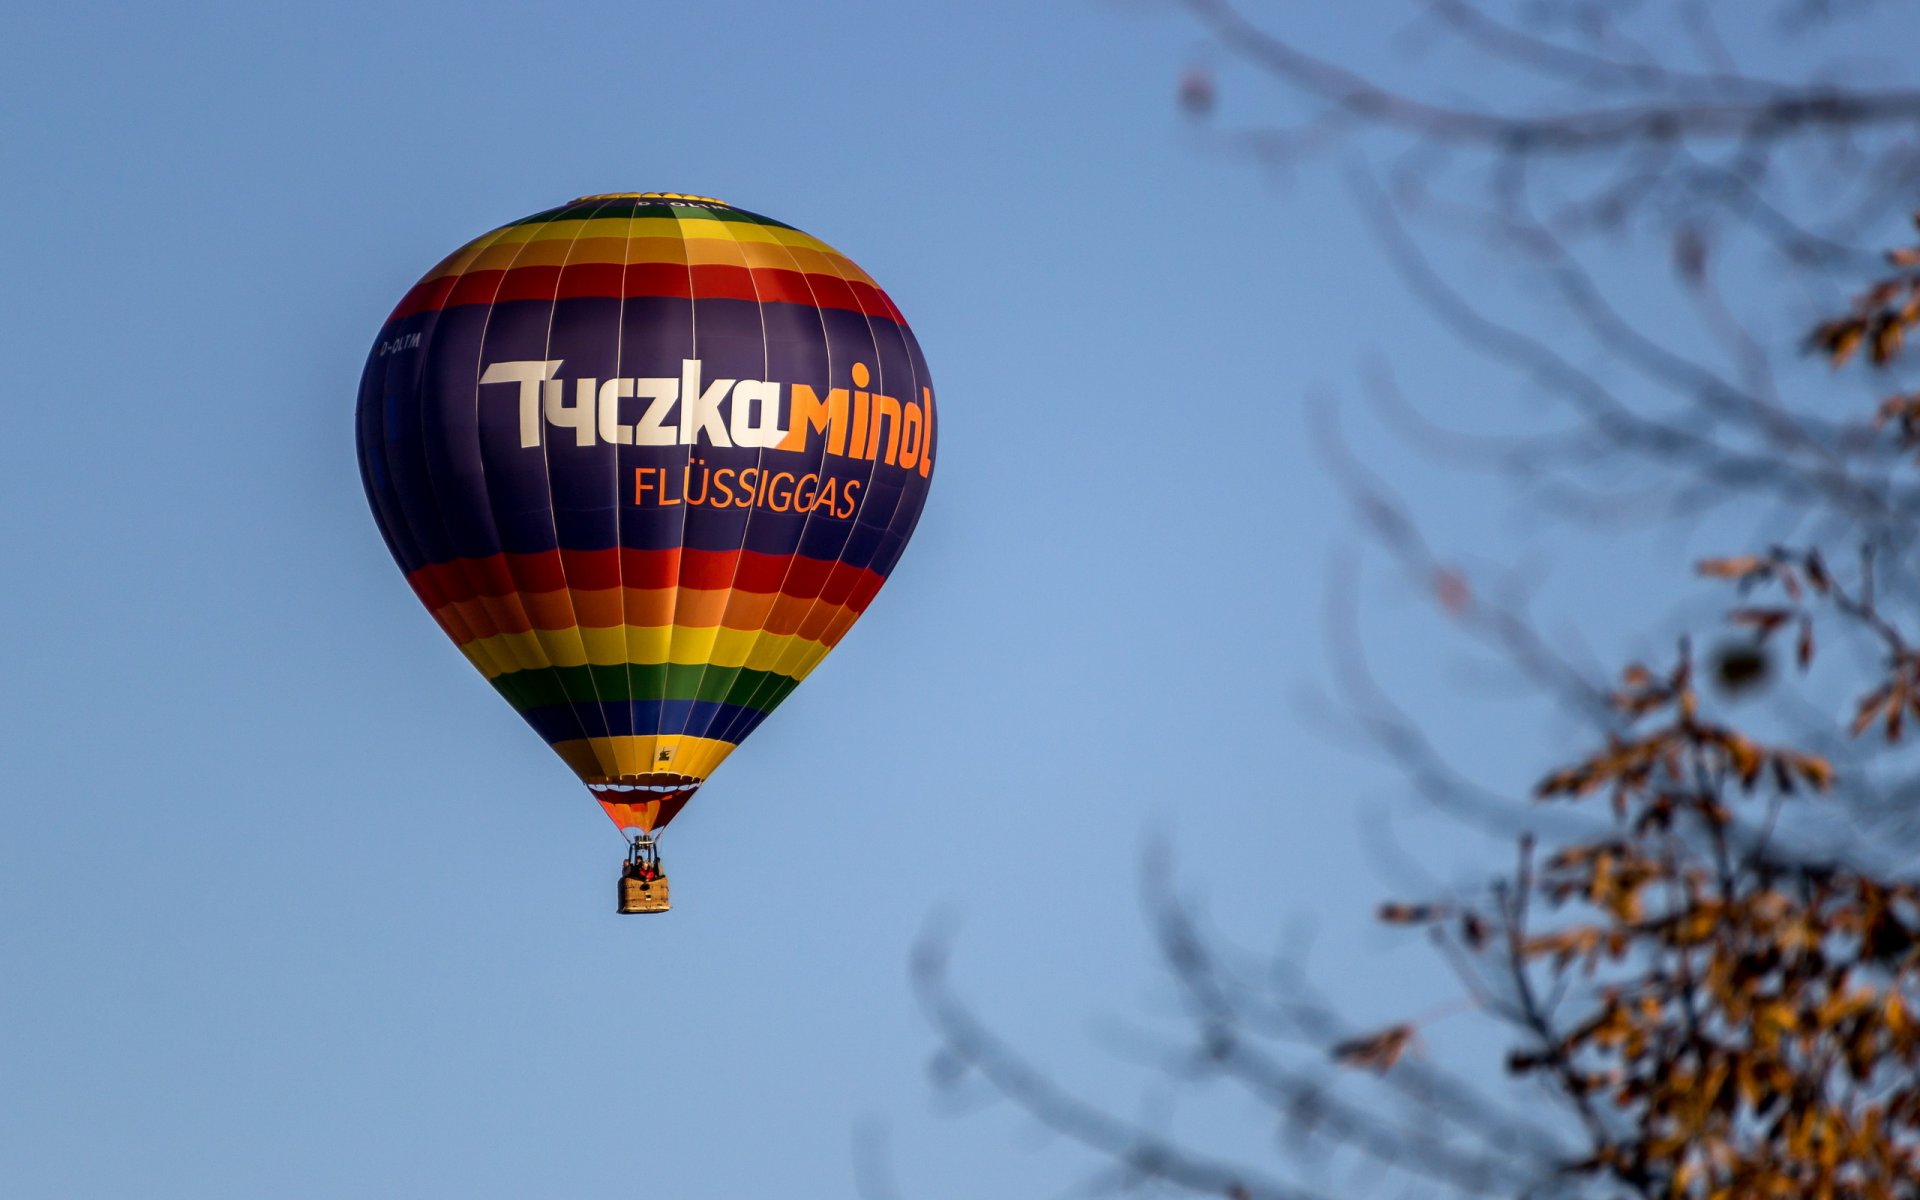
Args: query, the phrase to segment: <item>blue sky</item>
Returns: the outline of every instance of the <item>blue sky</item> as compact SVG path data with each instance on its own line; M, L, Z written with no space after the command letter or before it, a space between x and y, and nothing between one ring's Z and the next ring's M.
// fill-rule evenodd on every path
M1346 410L1373 355L1466 425L1516 420L1511 386L1448 343L1397 288L1332 168L1275 177L1219 154L1172 102L1181 69L1206 53L1194 29L1144 3L824 4L48 5L17 9L0 101L8 269L0 283L13 406L0 451L0 526L15 574L3 597L6 860L0 871L0 1178L30 1196L519 1197L599 1194L639 1184L676 1198L851 1195L855 1129L881 1128L904 1195L1039 1194L1072 1176L1076 1157L1002 1109L946 1115L924 1071L933 1043L907 988L908 948L936 913L954 921L959 983L1000 1026L1089 1090L1131 1104L1141 1077L1107 1052L1102 1024L1165 1009L1136 904L1140 847L1161 838L1218 926L1261 947L1309 921L1317 970L1359 1021L1382 1020L1452 994L1434 963L1366 920L1396 884L1377 849L1384 828L1444 879L1484 859L1466 834L1398 800L1391 772L1328 743L1299 700L1324 679L1328 564L1358 541L1308 437L1309 398ZM710 194L802 227L845 251L882 282L913 323L939 385L944 455L915 542L859 629L704 790L667 839L677 912L641 923L611 913L619 838L583 790L441 637L393 570L362 499L352 445L353 397L366 348L391 304L441 255L483 230L584 193L661 189ZM1443 739L1534 728L1528 707L1465 686L1422 597L1370 567L1360 593L1372 646ZM1370 458L1411 493L1449 556L1571 570L1559 535L1387 445ZM1550 616L1589 629L1602 658L1641 648L1615 613L1624 597L1679 576L1682 546L1550 592ZM1368 23L1289 9L1300 35L1364 63L1391 63ZM1550 764L1501 746L1482 765L1509 783ZM1257 114L1273 89L1243 80L1226 116ZM1265 1152L1260 1132L1223 1123L1204 1135Z

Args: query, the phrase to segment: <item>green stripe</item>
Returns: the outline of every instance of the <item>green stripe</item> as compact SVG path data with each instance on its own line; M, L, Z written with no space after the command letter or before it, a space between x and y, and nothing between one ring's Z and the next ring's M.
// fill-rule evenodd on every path
M703 205L641 200L625 200L566 206L533 215L512 223L516 226L574 219L600 219L630 217L645 217L698 218L770 226L793 230L793 227L767 217L728 207L711 207Z
M712 701L770 712L800 682L790 676L741 668L671 664L556 667L505 673L490 682L518 711L563 704L659 699Z

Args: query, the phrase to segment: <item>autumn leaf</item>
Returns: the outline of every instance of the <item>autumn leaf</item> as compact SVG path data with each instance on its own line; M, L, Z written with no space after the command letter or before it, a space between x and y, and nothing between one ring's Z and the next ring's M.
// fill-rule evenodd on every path
M1873 724L1883 711L1891 707L1896 713L1900 707L1900 699L1891 686L1882 686L1861 699L1849 728L1852 735L1857 736ZM1898 734L1896 729L1889 733L1889 741L1897 740Z
M1396 902L1385 902L1377 910L1377 919L1389 924L1416 924L1429 922L1448 915L1444 907L1427 904L1412 904Z
M1779 750L1775 757L1786 764L1788 768L1816 790L1823 792L1830 790L1834 779L1834 771L1830 763L1823 757Z
M1872 329L1870 359L1877 366L1885 366L1898 354L1904 339L1904 325L1896 319L1884 319L1875 323Z
M1402 1024L1373 1035L1349 1040L1336 1045L1331 1049L1332 1058L1341 1065L1383 1073L1395 1065L1413 1041L1415 1030L1411 1024Z
M1773 565L1767 560L1754 555L1703 559L1697 565L1698 572L1704 576L1740 580L1769 571Z
M1743 608L1729 613L1729 620L1736 624L1749 626L1755 629L1758 637L1763 640L1796 615L1793 610L1778 608Z
M1832 366L1837 368L1845 363L1859 346L1864 338L1866 326L1864 320L1850 317L1822 324L1816 328L1809 339L1811 348L1825 355Z

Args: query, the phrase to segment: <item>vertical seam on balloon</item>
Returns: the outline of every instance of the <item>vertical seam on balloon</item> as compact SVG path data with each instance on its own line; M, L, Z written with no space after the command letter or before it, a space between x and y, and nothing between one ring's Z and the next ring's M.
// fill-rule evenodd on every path
M919 371L924 355L898 307L888 298L889 306L900 319L896 323L900 333L910 375L912 392L911 400L902 400L902 423L907 402L921 403L920 391L924 385L927 392L927 402L923 408L920 452L930 465L935 419L930 377L923 385ZM880 587L876 588L875 597L890 578L892 568L898 561L922 510L931 485L931 465L926 479L927 491L922 491L921 503L913 508L912 516L904 533L898 533L898 544L884 570L869 561L868 568L880 576ZM904 502L910 483L902 488L883 535L881 554L888 541L896 537L902 512L908 507Z
M855 515L854 528L849 531L847 543L851 543L867 517L873 491L873 480L878 477L880 462L879 450L876 446L871 468L866 480L865 494ZM869 394L888 394L881 364L881 344L875 332L877 320L862 308L874 350L874 377ZM899 339L902 352L907 354L909 371L917 381L909 349L912 344L911 334L903 322L890 316L884 320ZM840 261L859 270L845 255L837 255L838 261L830 259L829 264L847 285L850 293L854 294L852 285L857 281L840 264ZM906 490L904 485L895 500L893 510L887 514L887 524L877 527L882 543L891 530L893 518L898 512ZM870 402L869 415L866 432L869 444L877 440L878 420ZM803 625L823 603L825 592L824 586L821 595L816 597L803 620ZM803 669L800 674L802 678L824 659L824 655L812 665ZM840 565L845 566L846 543L842 544ZM904 406L901 414L895 417L896 426L904 422ZM858 569L872 571L870 555L869 562ZM838 643L825 643L828 653ZM879 291L877 285L873 285L875 293Z
M537 668L518 668L522 670L545 670L564 697L567 691L562 667L554 662L542 633L521 593L519 577L512 567L515 556L500 533L500 523L492 492L488 483L484 441L481 435L479 378L485 362L487 333L491 326L493 312L509 271L535 240L530 236L514 253L495 284L493 295L488 302L477 342L474 375L474 430L476 457L481 472L479 491L486 503L488 518L500 549L501 565L513 587L512 593L498 597L484 596L481 603L497 616L496 606L511 609L527 627L529 643L522 643L536 648L543 664ZM571 714L582 739L586 738L587 730L576 714ZM496 233L502 237L510 230L526 224L524 220L504 227ZM514 706L524 721L528 714Z
M422 339L423 353L416 359L414 388L415 412L427 485L427 499L453 553L444 566L451 566L467 583L469 589L492 625L502 626L493 598L484 595L467 557L452 547L451 528L446 517L447 506L443 501L439 482L434 476L430 459L426 453L426 410L422 385L428 371L428 356L425 349L433 344L432 334L445 319L447 308L444 304L432 310L431 322ZM516 665L508 651L497 652L494 646L477 648L476 653L511 671ZM503 226L484 236L489 249L511 226ZM454 287L467 272L467 266L453 273Z
M425 372L425 352L413 356L408 391L414 397L421 433L422 465L433 515L450 547L452 542L443 507L439 502L437 482L433 478L431 460L426 451L424 405L420 404L420 381ZM481 670L485 676L488 665L498 665L500 659L493 646L483 644L475 626L460 609L449 603L440 610L429 609L430 615L456 627L450 632L465 657L466 647L473 646L472 654L483 663ZM397 355L389 361L389 375L401 375L404 370ZM439 322L437 312L423 323L429 332ZM458 570L461 557L456 551L448 560ZM415 525L410 514L402 517L411 526ZM430 345L430 335L422 338L423 345ZM423 551L420 555L424 565L429 560ZM443 618L440 613L450 609L452 613Z
M490 299L477 344L474 395L474 440L475 458L481 469L480 495L487 501L487 517L500 551L503 569L510 560L505 541L500 536L498 519L493 509L491 494L486 484L486 465L483 444L480 436L478 375L484 359L486 330L491 318L493 303ZM476 600L497 627L505 627L500 618L503 611L514 613L526 624L535 645L540 645L534 621L517 590L511 595L496 597L485 593L472 569L472 565L463 557L459 560L462 577L466 578ZM530 669L519 666L513 648L507 647L500 656L510 668L509 673ZM494 232L485 250L489 250L520 224L516 222L502 227ZM530 670L544 670L553 676L556 685L560 684L557 667L548 660L542 644L541 655L545 665ZM501 280L495 283L495 297L504 285L504 269ZM469 268L463 268L459 275L464 276ZM477 262L480 256L476 255L473 262ZM515 704L516 714L521 712Z
M741 240L732 229L734 222L714 221L735 248L753 290L761 332L762 367L759 378L764 381L771 376L771 353L767 338L765 305ZM758 506L749 506L734 560L734 566L718 616L715 635L716 648L721 631L726 628L726 615L731 606ZM692 729L694 715L707 672L711 667L714 655L710 649L696 679L681 735L709 738L722 706L718 702L702 724L700 732L695 734ZM756 446L756 479L761 478L766 468L766 446ZM739 400L736 392L734 405L737 411ZM708 772L718 766L717 762L709 765ZM737 670L746 670L744 662ZM729 684L728 695L733 690Z
M674 575L672 582L672 606L669 615L667 641L660 667L659 695L649 747L649 772L658 764L671 688L675 651L680 640L680 599L686 566L686 546L687 511L683 504L678 535L675 540ZM698 359L698 298L689 249L679 210L669 202L662 202L673 223L673 232L680 242L681 263L687 279L689 320L687 357ZM684 426L691 400L683 391L678 398L680 422ZM694 447L686 445L686 468L690 470ZM680 761L675 759L673 773L679 774ZM681 382L685 383L684 367L681 372ZM683 473L683 503L685 477Z
M626 586L624 576L625 526L622 483L623 473L620 444L617 440L611 444L611 479L614 524L612 553L616 571L616 594L618 602L622 670L626 681L620 700L625 707L625 726L630 736L634 733L632 653L627 648ZM625 237L622 244L615 328L614 378L624 378L624 354L625 310L628 298L627 276L633 251L634 232L638 219L639 205L629 204ZM614 426L618 426L617 389L612 401L616 405ZM622 771L615 774L615 779L627 774ZM600 422L596 406L596 425ZM614 766L619 766L617 753Z
M528 625L533 645L537 647L563 698L568 697L563 668L553 660L546 639L522 600L520 575L514 568L515 555L507 550L505 539L499 536L499 519L493 492L486 482L487 472L484 449L479 459L482 479L481 492L486 498L489 514L502 549L502 563L515 590L511 598ZM474 396L475 419L474 424L476 440L484 447L484 442L480 437L480 422L479 418L480 390L478 379L484 368L488 333L492 325L492 317L508 275L520 258L527 253L537 239L531 233L502 270L484 316L476 350ZM582 740L591 747L590 732L577 707L569 701L566 705L569 715ZM572 612L571 594L566 590L563 559L560 554L556 526L555 543L555 557L560 566L563 593ZM577 617L575 617L574 632L591 680L591 658L578 631ZM548 510L551 515L551 476L548 472ZM545 464L546 435L542 433L543 468ZM551 314L548 323L547 344L550 349L551 331ZM526 223L524 219L506 228L516 228ZM543 360L548 351L543 348ZM554 208L546 212L562 211ZM540 401L544 408L544 394Z
M503 609L510 608L517 612L524 618L529 617L516 596L506 603L501 602L504 598L497 599L484 594L472 565L464 555L455 555L461 576L467 580L476 601L487 615L489 622L504 631L507 623L501 620ZM487 651L497 664L505 667L508 674L519 668L511 646L505 646L496 654L490 646ZM436 506L444 513L447 506L442 500L439 484L436 479L434 489ZM489 247L503 237L511 226L502 226L489 239ZM436 325L443 319L447 309L443 306L435 312ZM423 403L419 410L423 426L423 442L426 407ZM460 277L465 275L471 263L455 276L456 287ZM476 457L479 452L477 422L476 418L475 443ZM498 542L497 524L494 529L496 542ZM424 375L425 365L423 360L422 369Z
M783 675L796 681L802 680L831 651L832 645L821 642L823 648L812 664L786 670L786 659L791 655L802 661L811 652L802 648L807 640L796 636L793 642L784 647L769 670L769 676L756 684L751 701L759 702L762 688L779 688L779 684L771 682L772 678ZM879 391L884 384L878 342L873 333L873 318L861 308L860 314L868 329L868 342L872 349L873 374L869 384L869 395ZM841 541L834 558L827 567L827 577L831 579L834 569L843 562L846 549L857 532L865 507L864 497L857 505L845 537ZM815 238L818 244L830 251L832 255L822 255L827 264L848 288L849 294L853 294L850 281L833 256L844 258L838 251ZM804 629L808 620L820 604L825 593L826 579L822 579L820 590L808 603L796 631ZM730 738L734 730L757 719L743 713L735 716L727 725ZM789 560L778 592L784 593L787 578L791 577L795 562L799 556L797 548L795 556ZM864 491L870 491L872 478L877 474L878 460L877 455L862 486ZM744 738L751 729L746 729L731 739ZM823 332L827 329L824 311L822 316ZM789 253L799 267L798 256ZM749 711L759 711L755 705L749 705ZM851 395L848 422L851 424ZM804 545L804 526L800 545ZM871 425L867 434L871 441ZM827 381L830 389L832 375ZM824 445L822 459L824 464L825 452ZM869 409L869 423L873 417ZM831 353L831 335L828 339ZM808 273L801 270L802 278ZM809 283L810 294L813 286Z
M886 584L911 532L899 536L898 547L884 569L876 565L888 545L895 537L901 515L908 507L906 500L911 481L902 486L875 553L866 567L880 577L880 584L875 591L875 597ZM922 386L918 361L921 356L916 339L903 319L895 322L911 379L912 399L902 399L902 415L899 419L904 425L905 403L920 403L919 391ZM933 420L932 406L929 402L923 413L921 453L930 456ZM911 524L916 524L925 500L923 492L920 505L914 506ZM926 481L929 489L931 485L931 471ZM898 306L892 306L895 313L899 313ZM930 380L927 388L931 396Z
M594 699L594 710L599 719L603 746L593 751L603 777L618 777L618 756L612 741L611 725L600 693L592 655L567 576L565 549L561 542L557 513L553 501L552 437L542 436L541 443L543 468L547 482L549 519L553 526L557 568L560 576L561 594L565 596L572 622L572 631L580 646L584 672ZM568 243L568 248L556 273L548 317L543 360L550 358L563 281L587 225L601 211L615 202L609 199L600 201L583 218ZM586 720L578 720L587 737L591 748L592 736ZM618 536L616 508L615 551L617 557ZM609 762L600 758L602 750L613 759ZM597 418L592 434L598 442ZM621 632L624 659L624 625ZM579 402L576 385L575 402Z
M796 273L807 288L820 327L822 343L826 351L826 385L830 390L833 376L834 347L824 308L819 302L819 297L792 246L782 239L770 239L770 244L779 246L793 264ZM789 554L780 580L774 587L768 615L779 604L795 562L800 557L813 516L811 511L803 519L793 550ZM736 713L716 731L709 722L708 736L737 746L745 735L733 732L745 719ZM742 669L750 669L754 656L766 634L766 623L763 618L758 628L753 631L742 656ZM769 685L765 677L755 683L743 707L750 707L759 697L762 688ZM827 451L827 438L820 441L819 469L824 473ZM736 578L740 564L736 562ZM723 626L727 615L722 613Z
M874 317L861 308L860 313L867 327L873 360L872 376L868 387L869 397L868 420L864 431L868 442L873 442L877 428L876 417L871 404L871 395L884 394L886 383L881 358L881 346L875 331ZM863 483L863 496L853 515L851 525L835 560L837 565L844 565L847 548L859 531L872 494L872 480L877 477L880 460L878 449L870 462L870 469ZM797 679L803 679L824 657L834 646L822 641L826 649L812 665L781 672ZM828 257L827 264L847 287L848 293L858 298L852 287L853 281L833 257ZM823 580L821 591L809 602L807 610L801 621L802 629L821 605L825 594L825 584ZM783 652L781 666L787 655L806 654L797 641ZM852 262L836 252L839 258Z
M415 518L403 501L393 473L394 452L388 432L386 397L394 388L394 380L403 373L398 355L385 358L380 367L380 392L377 416L377 435L382 466L387 479L387 490L392 494L388 514L389 520L383 520L377 496L375 500L376 518L391 541L401 541L403 550L419 564L413 569L407 569L405 558L401 558L401 566L410 583L414 571L426 568L431 562L418 531ZM394 323L390 319L380 330L383 340L388 326ZM366 421L366 413L357 413L358 420ZM363 392L360 403L364 406L366 397ZM389 533L388 524L396 527ZM363 476L365 471L363 450ZM377 339L376 352L380 343Z

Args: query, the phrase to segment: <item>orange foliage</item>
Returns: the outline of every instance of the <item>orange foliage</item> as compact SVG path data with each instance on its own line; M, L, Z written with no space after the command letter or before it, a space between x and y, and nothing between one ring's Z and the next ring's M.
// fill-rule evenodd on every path
M1528 1038L1508 1056L1510 1073L1544 1079L1580 1114L1591 1151L1566 1167L1641 1195L1724 1200L1752 1197L1893 1200L1920 1194L1920 883L1857 867L1790 857L1769 841L1781 806L1830 791L1836 771L1824 757L1759 741L1704 717L1686 645L1666 673L1632 664L1608 698L1622 725L1603 747L1539 780L1535 797L1564 805L1605 798L1613 816L1610 833L1540 851L1524 840L1518 867L1482 904L1386 904L1379 915L1389 923L1421 925L1508 986L1491 1003ZM1857 578L1837 579L1817 551L1768 550L1701 561L1699 574L1731 583L1745 599L1728 619L1760 642L1791 628L1801 669L1814 659L1814 621L1833 617L1865 632L1883 648L1882 668L1854 700L1850 732L1899 742L1909 719L1920 720L1920 655L1875 603L1870 557ZM1850 314L1820 326L1810 341L1838 367L1864 349L1874 368L1892 363L1920 318L1920 246L1889 256L1898 273L1859 298ZM1410 1024L1334 1047L1336 1061L1375 1071L1391 1069L1415 1036ZM1920 395L1894 395L1880 409L1879 422L1920 448ZM1778 594L1779 603L1754 603L1759 592Z

